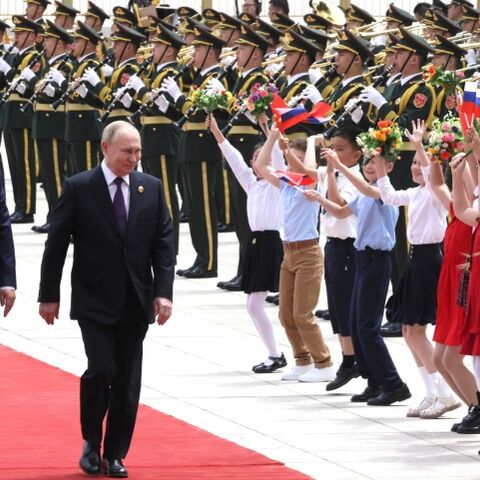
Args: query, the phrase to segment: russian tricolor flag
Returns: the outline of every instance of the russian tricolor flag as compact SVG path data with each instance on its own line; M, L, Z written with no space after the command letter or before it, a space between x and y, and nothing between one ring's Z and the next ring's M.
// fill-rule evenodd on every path
M306 186L312 185L316 183L316 179L313 178L306 174L299 173L287 171L275 170L274 174L278 179L284 182L293 187Z
M477 106L477 82L470 82L466 81L465 84L463 99L463 103L460 110L460 118L463 131L465 135L467 129L472 125L473 119L477 116L480 111L480 98L478 98L479 105Z

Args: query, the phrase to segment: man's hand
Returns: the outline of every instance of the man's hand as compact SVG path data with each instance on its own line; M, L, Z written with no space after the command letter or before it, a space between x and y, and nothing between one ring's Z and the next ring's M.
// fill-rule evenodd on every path
M132 75L129 79L126 86L133 89L138 93L141 89L145 87L145 85L141 78L136 75Z
M310 100L313 104L317 104L319 102L323 101L323 98L321 94L318 90L314 85L308 85L308 86L304 88L301 94L302 98Z
M12 288L6 287L8 288L0 288L0 304L2 307L5 306L4 313L4 317L6 317L10 311L14 304L16 297L16 293L14 289Z
M361 93L359 97L360 101L366 103L370 103L376 107L376 108L380 108L383 104L387 103L386 99L371 85L364 89Z
M58 319L59 315L59 311L60 303L56 302L57 303L40 303L39 308L39 314L45 321L49 325L53 325L55 319Z
M172 313L173 304L169 299L161 297L156 297L154 300L154 313L158 324L161 325L165 324L170 317Z
M87 68L84 73L82 77L83 81L90 83L94 88L99 82L100 84L101 80L99 76L93 68Z
M175 103L179 97L180 97L182 93L177 83L172 77L167 77L162 83L160 90L169 94L173 100Z

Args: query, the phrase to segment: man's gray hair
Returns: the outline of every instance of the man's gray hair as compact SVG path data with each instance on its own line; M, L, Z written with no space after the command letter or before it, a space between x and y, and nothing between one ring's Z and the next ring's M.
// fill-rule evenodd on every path
M138 131L133 125L126 121L120 120L119 121L115 121L106 126L103 132L102 137L102 141L107 141L105 142L113 143L115 137L120 130L127 129L132 129L138 133Z

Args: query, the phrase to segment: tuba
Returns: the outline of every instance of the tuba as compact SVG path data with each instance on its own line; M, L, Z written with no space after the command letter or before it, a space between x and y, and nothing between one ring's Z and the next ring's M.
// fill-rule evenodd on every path
M310 6L316 14L322 17L329 22L332 23L335 28L343 28L346 22L345 14L338 6L334 4L332 0L310 0L309 3Z

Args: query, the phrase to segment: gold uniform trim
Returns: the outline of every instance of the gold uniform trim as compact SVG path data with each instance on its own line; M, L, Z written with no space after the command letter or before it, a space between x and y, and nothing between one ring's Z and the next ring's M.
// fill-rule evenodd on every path
M230 191L229 187L228 174L226 169L222 167L223 179L224 188L225 206L225 222L228 226L231 222L231 214L230 209L231 211L230 200Z
M23 129L24 136L23 134L24 140L24 162L25 168L26 190L26 209L25 214L31 214L31 206L32 202L31 201L32 197L31 184L31 174L29 160L29 140L28 129Z
M163 187L165 199L170 215L171 219L173 219L173 212L169 186L169 181L166 163L166 156L161 154L160 159L160 163L162 175Z
M52 144L53 162L55 181L56 188L57 192L57 196L60 196L61 192L61 178L59 164L58 147L58 143L57 139L52 139Z
M91 141L86 141L86 164L87 170L91 170L92 168Z
M212 223L210 214L209 193L208 183L207 166L206 162L201 162L202 184L204 206L205 220L207 230L208 250L208 263L207 270L212 270L213 266L213 240Z
M141 119L141 123L142 125L161 124L169 125L173 124L173 121L165 117L159 116L142 116Z

